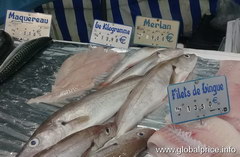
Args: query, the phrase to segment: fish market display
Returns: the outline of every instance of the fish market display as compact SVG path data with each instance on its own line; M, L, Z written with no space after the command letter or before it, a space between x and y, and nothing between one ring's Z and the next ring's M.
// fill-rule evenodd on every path
M79 101L74 102L65 106L56 112L40 125L26 144L23 149L19 154L19 157L27 157L32 156L37 153L55 144L59 141L68 136L74 133L89 127L100 124L112 117L120 108L126 99L130 92L141 79L142 78L133 78L108 87L104 88L85 97ZM38 143L34 146L31 144L34 140L38 139Z
M240 155L240 143L239 145L240 136L239 132L230 124L226 121L216 117L211 117L213 118L204 119L202 124L196 122L188 123L185 125L170 125L163 128L153 134L148 141L148 147L151 154L157 157L165 154L161 153L157 153L156 148L176 148L187 147L191 146L192 148L197 147L210 147L215 148L230 147L235 148L237 152L232 154L225 153L213 154L215 153L209 154L202 154L205 156L209 156L209 157L213 156L222 157L234 155ZM189 153L185 153L181 155L188 157L201 156L201 154L192 153L188 154ZM173 156L177 156L177 154L170 153L166 155Z
M146 149L147 145L147 141L149 138L155 131L151 129L141 128L136 128L119 137L115 139L114 140L113 144L105 148L99 150L93 153L89 153L88 156L91 157L118 157L122 156L127 157L133 157L138 156L139 153Z
M149 48L145 47L135 52L130 53L122 60L120 64L114 71L110 76L108 76L107 80L101 85L104 86L105 86L109 84L113 81L119 76L126 70L132 67L149 56L150 56L157 51L162 50L161 48ZM128 56L129 55L131 56Z
M153 69L151 70L149 74L146 75L143 79L131 92L118 113L116 120L118 128L117 136L123 135L126 132L133 128L144 116L152 111L160 105L161 105L161 101L167 96L167 86L169 85L171 76L173 71L173 68L171 64L165 64L163 65L157 66Z
M56 144L47 149L42 151L35 155L33 156L36 157L57 157L55 156L62 157L79 157L83 155L92 151L96 151L98 149L103 146L103 144L112 138L116 135L116 126L113 122L105 125L97 125L78 132L74 133L60 141Z
M181 49L165 49L163 50L159 50L155 52L150 56L146 58L137 64L132 67L128 69L124 72L112 82L113 84L121 81L125 79L130 78L136 76L141 76L145 75L145 74L159 63L163 63L167 61L178 57L183 54L183 50Z
M124 59L122 54L113 53L102 48L98 48L99 52L94 53L88 45L59 43L54 42L45 52L35 58L36 63L31 62L11 79L0 85L0 157L13 156L17 153L17 157L52 156L116 156L141 156L150 151L146 156L180 156L172 153L165 154L157 153L155 147L170 147L177 148L181 146L191 147L200 146L218 147L231 146L237 149L238 154L206 154L200 156L219 157L239 156L239 106L239 96L239 85L237 77L239 62L213 60L205 59L188 54L182 55L182 50L143 48L138 50L130 48ZM169 112L165 91L169 84L202 77L216 76L215 75L226 75L229 87L230 102L232 110L229 114L223 116L210 118L202 120L202 124L198 121L177 125L169 125L165 117ZM35 103L46 101L42 103L31 105L24 103L29 99L51 91L51 87L53 91ZM139 126L160 129L149 138L153 132L151 129L148 133L139 132L134 129L137 125ZM100 129L99 125L107 126L109 122L117 123L112 128L112 132L105 128ZM60 105L71 102L60 109L47 103ZM199 156L199 154L189 154L183 153L182 156L190 157ZM148 151L141 152L146 148L148 138ZM102 53L110 55L104 59ZM149 113L158 110L162 110L163 112ZM90 92L93 88L96 92Z
M14 48L13 41L11 37L8 33L3 30L0 30L0 66L6 58Z
M52 39L48 37L42 37L40 38L31 40L24 43L20 45L12 51L9 55L4 61L0 67L0 83L1 83L7 79L17 71L25 64L30 60L32 59L32 57L47 47L52 41Z
M77 54L72 56L65 61L61 67L58 73L56 78L55 83L52 88L52 92L36 98L30 99L27 104L38 103L42 102L55 105L62 106L69 102L69 99L83 95L85 91L90 90L102 81L104 77L111 73L115 66L122 58L122 56L110 50L105 53L103 48L99 47L86 52Z
M231 110L228 114L221 116L220 117L226 120L236 127L236 128L240 133L240 95L239 97L240 89L240 81L238 77L239 77L240 71L240 62L238 61L221 61L220 64L220 68L217 74L218 75L225 75L227 79L227 82L230 99Z

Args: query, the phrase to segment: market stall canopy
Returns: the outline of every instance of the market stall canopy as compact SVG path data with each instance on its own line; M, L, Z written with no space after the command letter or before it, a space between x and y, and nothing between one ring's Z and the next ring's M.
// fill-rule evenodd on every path
M107 17L107 21L131 26L135 25L136 16L141 16L175 20L180 21L180 35L187 35L197 28L203 15L214 15L216 12L217 4L217 0L183 0L179 1L167 0L101 0L57 0L50 2L52 0L33 0L35 1L26 0L16 1L11 0L0 5L1 11L0 24L3 24L5 13L7 9L23 10L28 11L36 7L35 11L53 15L52 36L55 39L74 41L89 42L91 32L94 19L104 20L104 14L106 13ZM106 2L106 6L102 8L102 3ZM37 7L38 5L42 6Z

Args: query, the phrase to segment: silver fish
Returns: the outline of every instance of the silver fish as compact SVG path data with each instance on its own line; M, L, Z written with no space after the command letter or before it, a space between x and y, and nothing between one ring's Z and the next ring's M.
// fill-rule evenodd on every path
M197 56L193 54L184 54L177 58L168 62L168 64L172 64L174 68L173 73L171 79L171 84L183 82L187 79L190 77L188 77L193 70L196 64L197 60ZM149 114L142 120L140 121L138 126L146 127L149 128L153 128L158 129L164 125L171 123L171 119L169 114L166 113L166 106L168 106L168 97L164 97L166 98L162 101L162 105ZM165 114L167 114L166 118L165 115Z
M49 37L41 37L36 39L35 39L25 42L13 50L10 54L5 60L0 67L0 83L4 81L12 75L17 71L26 63L35 55L47 47L52 41L53 40Z
M185 54L179 57L174 60L173 59L172 65L174 66L174 70L172 78L171 83L177 83L184 82L188 77L193 70L197 62L197 56L194 54Z
M167 86L169 85L171 76L173 71L173 68L171 64L159 64L161 65L157 66L149 72L137 86L132 90L124 104L119 111L117 116L116 121L118 128L117 137L122 135L126 132L133 128L141 119L149 113L158 107L166 96L167 94Z
M122 80L136 76L142 76L146 74L147 72L160 63L164 63L165 62L173 59L178 57L183 54L183 50L181 49L163 49L165 50L161 50L157 51L150 56L146 58L139 63L135 65L131 68L127 70L113 81L112 84L122 81Z
M32 156L37 153L55 144L59 141L68 136L76 132L92 126L100 124L112 117L119 109L127 98L130 92L137 84L141 79L140 77L124 81L118 84L104 88L100 90L85 97L81 100L65 106L56 112L45 121L40 126L25 145L21 152L19 153L18 157L27 157Z
M78 157L82 156L85 152L91 151L95 151L101 147L103 146L103 144L112 138L116 135L116 131L117 129L115 123L109 123L105 125L97 125L75 133L67 137L60 141L56 144L42 151L35 155L33 156L36 157Z
M151 129L141 128L136 128L115 139L115 140L112 145L109 146L99 150L93 153L90 153L86 156L93 157L118 157L122 156L127 157L134 157L147 148L147 142L150 137L155 131Z
M113 81L119 76L126 70L132 67L136 64L138 63L149 56L150 56L157 51L162 50L162 48L149 48L145 47L135 52L133 52L125 56L125 57L121 62L119 65L114 71L102 85L103 86L105 86L109 84Z

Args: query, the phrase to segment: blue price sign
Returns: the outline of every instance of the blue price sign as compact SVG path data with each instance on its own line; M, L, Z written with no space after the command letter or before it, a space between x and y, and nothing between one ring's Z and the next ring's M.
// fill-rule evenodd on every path
M172 122L176 124L199 119L225 114L229 112L230 110L229 98L227 86L226 77L224 76L216 76L218 77L213 77L205 79L201 79L189 81L183 83L173 84L168 86L168 96L170 108Z
M130 39L132 31L132 27L118 24L111 23L104 21L99 20L95 20L94 23L91 36L90 42L98 44L112 47L121 48L127 49L129 46Z

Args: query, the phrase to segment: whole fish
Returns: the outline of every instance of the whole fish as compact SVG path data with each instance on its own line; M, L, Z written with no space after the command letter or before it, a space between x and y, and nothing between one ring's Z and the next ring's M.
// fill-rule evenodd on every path
M46 93L45 95L30 99L27 103L29 104L36 103L41 103L41 102L54 105L61 107L70 102L72 99L82 97L88 93L91 90L96 87L99 83L103 82L106 78L113 70L116 65L122 58L122 56L110 50L106 53L102 47L98 47L85 52L79 53L72 56L67 59L62 65L57 74L56 78L55 83L52 88L52 92Z
M136 64L138 63L149 56L150 56L157 51L162 50L162 48L150 48L144 47L146 48L141 48L140 50L130 53L127 54L129 55L126 55L119 65L110 76L109 75L107 79L103 84L102 82L101 86L105 86L109 84L113 81L119 76L126 70L132 67Z
M116 135L116 125L113 123L109 123L104 125L99 125L93 126L81 131L75 133L68 136L54 145L42 151L35 155L33 156L36 157L79 157L83 155L86 151L95 151L101 147L103 146L103 144L112 138Z
M103 149L101 149L93 153L90 153L86 156L93 157L118 157L122 156L127 157L134 157L147 148L147 142L150 137L155 131L151 129L143 128L136 128L117 138L115 140L113 144Z
M184 82L188 77L195 67L195 66L197 62L198 57L194 54L184 54L177 58L172 61L172 66L173 64L174 69L171 81L172 84L177 83Z
M21 152L19 153L18 157L27 157L32 156L41 151L55 144L59 141L68 136L74 133L82 130L92 126L100 124L112 117L119 109L127 98L130 92L137 84L141 80L140 76L139 78L135 78L121 82L112 86L107 87L93 93L85 97L81 100L65 106L59 110L49 117L46 121L42 123L29 140L25 145ZM32 146L32 142L37 140L38 142L33 145Z
M126 132L133 128L141 119L149 113L151 112L158 107L166 96L167 94L167 86L169 85L171 77L173 70L173 68L171 64L160 64L151 70L133 90L132 90L124 104L119 111L117 116L116 119L117 126L118 128L117 137L122 135Z
M178 57L183 54L183 50L181 49L165 49L163 50L159 50L155 52L150 56L146 58L137 64L132 67L133 68L128 69L122 74L113 81L113 83L116 83L128 78L136 76L141 76L145 75L148 71L160 63L163 63L170 60Z
M167 86L171 83L175 83L184 81L188 76L191 72L195 66L197 61L197 56L193 54L186 54L174 59L167 63L161 66L161 63L155 70L151 70L138 85L131 93L125 103L121 108L119 112L116 120L118 125L118 136L121 135L136 125L142 118L155 109L160 106L167 95ZM172 71L172 65L175 68ZM171 82L169 81L171 77Z
M10 35L6 32L4 30L0 30L0 66L6 58L14 48L14 44L12 39Z
M18 48L15 48L5 60L0 67L0 83L4 81L12 75L17 71L25 64L35 55L47 47L52 41L52 39L48 37L42 37L35 39L25 42L17 47Z
M168 62L168 64L172 64L174 68L173 73L171 77L171 84L182 82L183 82L190 77L189 76L193 70L197 62L197 56L193 54L183 54L183 55ZM145 116L143 120L139 122L138 126L143 126L145 127L159 129L163 124L167 124L171 123L171 119L169 113L167 116L164 121L164 119L163 116L158 116L167 113L163 112L166 107L167 105L168 107L168 97L166 96L162 102L160 106L151 113L146 116Z

